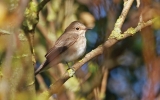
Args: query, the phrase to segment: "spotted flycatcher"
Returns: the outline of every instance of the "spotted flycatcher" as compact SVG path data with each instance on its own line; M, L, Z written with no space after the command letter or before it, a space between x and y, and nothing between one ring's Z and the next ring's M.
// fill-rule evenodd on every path
M48 52L45 56L46 57L46 61L40 65L38 69L35 72L36 75L41 72L45 71L47 69L51 66L53 66L61 62L68 62L76 60L84 54L86 47L86 41L85 32L86 32L88 28L83 24L77 21L72 22L67 28L66 28L64 32L58 39L55 43L55 44Z

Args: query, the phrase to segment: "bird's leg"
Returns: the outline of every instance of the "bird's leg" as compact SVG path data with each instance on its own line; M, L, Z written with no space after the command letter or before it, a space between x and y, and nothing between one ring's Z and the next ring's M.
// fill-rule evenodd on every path
M74 77L73 76L75 73L75 69L73 67L69 66L69 65L66 61L66 63L68 67L68 69L67 70L70 77Z
M68 67L67 71L69 68L70 70L70 67L68 63L69 62L65 62Z

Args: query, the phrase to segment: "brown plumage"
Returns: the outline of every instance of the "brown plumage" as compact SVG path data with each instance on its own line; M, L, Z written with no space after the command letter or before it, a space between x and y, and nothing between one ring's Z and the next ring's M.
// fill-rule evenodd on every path
M49 66L47 65L53 66L61 62L68 62L76 60L81 56L84 54L86 47L86 42L85 33L87 29L86 26L81 23L77 21L72 22L67 28L66 28L64 32L58 39L55 43L55 45L49 50L45 56L46 57L46 61L40 65L40 66L35 72L35 74L37 74L49 68Z

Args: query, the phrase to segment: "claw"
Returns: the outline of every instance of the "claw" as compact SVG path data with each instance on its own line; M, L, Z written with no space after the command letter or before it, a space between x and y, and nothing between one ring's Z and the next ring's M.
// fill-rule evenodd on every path
M70 77L74 77L73 76L75 73L75 69L73 68L68 68L67 70Z

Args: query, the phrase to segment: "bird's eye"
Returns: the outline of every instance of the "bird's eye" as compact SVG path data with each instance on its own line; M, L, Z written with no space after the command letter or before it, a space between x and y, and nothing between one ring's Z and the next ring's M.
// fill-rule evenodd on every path
M77 30L79 30L78 26L76 29Z

